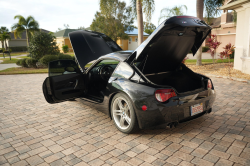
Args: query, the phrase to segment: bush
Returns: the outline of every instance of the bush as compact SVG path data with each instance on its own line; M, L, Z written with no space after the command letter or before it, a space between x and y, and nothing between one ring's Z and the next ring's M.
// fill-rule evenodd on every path
M27 62L26 64L26 59L29 59L27 58L23 58L25 59L21 59L16 62L17 65L23 67L28 67Z
M26 62L27 66L30 67L36 68L37 66L36 67L37 60L33 58L27 58L25 62Z
M206 52L210 49L209 48L208 46L204 46L203 48L202 46L202 52Z
M48 63L52 61L58 60L59 58L59 56L53 55L46 55L42 57L39 61L41 64L47 67L48 67Z
M73 60L73 57L67 54L62 54L61 52L58 56L58 59L64 59Z
M10 47L8 48L12 49L13 52L18 52L27 51L27 47L26 46L22 46L20 47Z
M235 49L233 49L233 53L230 55L230 59L234 59L235 51Z
M63 47L62 45L62 49L64 53L65 53L69 52L69 48L68 45L64 45Z

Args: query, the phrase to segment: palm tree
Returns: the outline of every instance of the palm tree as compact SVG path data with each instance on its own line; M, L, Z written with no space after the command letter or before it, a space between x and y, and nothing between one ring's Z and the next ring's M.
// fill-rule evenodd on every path
M205 14L207 18L208 22L213 16L216 16L220 11L219 12L219 7L222 6L225 0L196 0L197 3L196 4L197 17L201 20L205 20L203 18L204 5L205 7ZM197 52L196 54L197 60L196 64L197 66L201 66L202 64L202 47L200 47Z
M5 58L4 53L4 42L5 40L3 36L2 35L4 32L9 33L9 32L8 28L4 27L1 27L0 30L0 40L2 44L3 54L4 59Z
M183 11L184 9L187 13L187 6L185 5L181 5L179 6L175 6L172 8L167 8L167 7L162 9L161 12L158 22L159 24L162 19L166 19L173 16L177 16L184 15L184 11Z
M18 35L19 38L21 38L21 34L25 31L26 31L27 45L28 48L29 46L29 41L32 34L33 37L34 33L34 32L39 31L39 26L38 22L33 18L35 17L29 16L25 19L24 17L20 15L16 15L14 18L14 19L18 19L18 23L15 23L12 27L11 29L14 31L14 35L16 39Z
M155 7L154 0L131 0L132 5L133 9L133 12L136 19L137 17L138 31L138 45L140 45L143 41L143 13L145 14L147 22L150 22L152 14L154 11Z
M5 50L7 50L7 40L11 40L11 37L9 33L8 32L4 32L1 34L1 38L4 40L5 44ZM11 61L10 51L8 47L10 59Z

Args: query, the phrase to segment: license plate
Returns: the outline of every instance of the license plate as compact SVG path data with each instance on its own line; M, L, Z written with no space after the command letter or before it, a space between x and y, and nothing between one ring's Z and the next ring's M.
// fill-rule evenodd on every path
M193 116L202 112L203 112L203 103L199 103L201 104L198 104L191 106L191 116Z

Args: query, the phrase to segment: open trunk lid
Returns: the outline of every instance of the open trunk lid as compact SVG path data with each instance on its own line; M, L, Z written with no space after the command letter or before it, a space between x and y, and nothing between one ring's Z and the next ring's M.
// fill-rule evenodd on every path
M212 28L206 24L202 21L195 17L187 16L176 16L170 18L166 20L145 40L135 51L128 59L130 61L134 60L134 62L142 62L146 58L145 64L139 69L145 74L158 73L162 72L175 70L180 64L189 52L191 49L194 56L203 42L211 31Z
M69 33L69 37L77 60L81 68L84 69L85 65L91 61L98 59L99 57L113 52L120 51L122 50L114 41L104 34L92 31L80 30Z

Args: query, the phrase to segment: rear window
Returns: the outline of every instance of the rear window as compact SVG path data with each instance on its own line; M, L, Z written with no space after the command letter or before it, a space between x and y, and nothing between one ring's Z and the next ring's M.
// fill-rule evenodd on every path
M127 63L123 62L122 61L116 69L112 76L113 77L117 77L129 79L134 73L134 71Z

